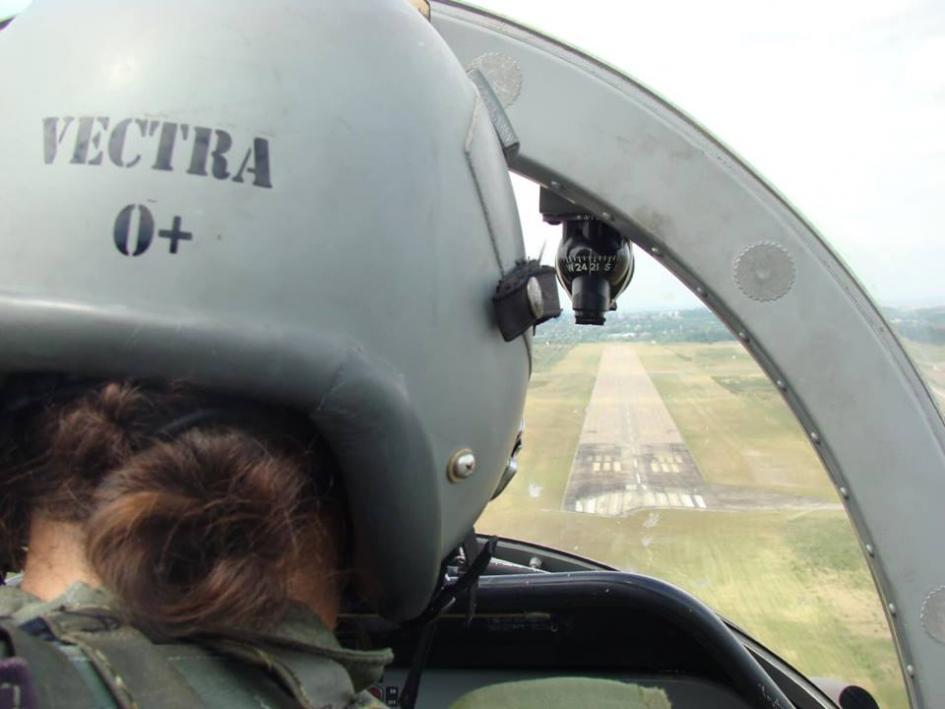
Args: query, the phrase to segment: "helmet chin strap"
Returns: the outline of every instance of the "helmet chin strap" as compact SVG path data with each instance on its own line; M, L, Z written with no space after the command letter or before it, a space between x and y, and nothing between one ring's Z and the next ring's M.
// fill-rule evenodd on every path
M410 623L419 629L419 638L409 670L400 694L399 706L403 709L413 709L417 700L421 676L431 649L438 618L452 606L460 595L468 591L467 625L471 622L475 609L476 590L479 577L484 573L495 552L498 541L498 537L492 537L480 546L474 530L470 530L460 547L463 551L465 572L455 580L443 586L434 596L424 613Z

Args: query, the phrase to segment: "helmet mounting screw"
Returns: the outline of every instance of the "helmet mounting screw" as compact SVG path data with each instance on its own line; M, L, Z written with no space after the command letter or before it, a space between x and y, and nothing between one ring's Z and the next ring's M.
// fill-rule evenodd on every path
M468 478L474 474L476 467L476 459L472 451L467 448L456 450L451 457L448 465L447 474L451 482L459 482Z

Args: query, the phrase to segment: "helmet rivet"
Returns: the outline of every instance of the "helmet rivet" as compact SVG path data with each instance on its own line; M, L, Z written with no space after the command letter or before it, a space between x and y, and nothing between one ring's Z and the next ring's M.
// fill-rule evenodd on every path
M467 448L455 451L450 459L447 472L449 479L453 482L458 482L468 478L475 472L476 464L476 460L472 451Z
M536 318L541 318L544 314L544 300L541 287L537 279L533 276L528 279L526 286L526 293L531 314Z

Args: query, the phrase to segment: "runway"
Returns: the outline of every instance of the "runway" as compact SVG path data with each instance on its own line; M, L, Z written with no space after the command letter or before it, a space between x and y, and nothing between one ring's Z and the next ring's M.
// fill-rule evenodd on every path
M591 395L563 503L565 510L614 516L649 507L672 507L708 509L714 501L674 421L636 353L626 346L607 346L601 356L597 378Z

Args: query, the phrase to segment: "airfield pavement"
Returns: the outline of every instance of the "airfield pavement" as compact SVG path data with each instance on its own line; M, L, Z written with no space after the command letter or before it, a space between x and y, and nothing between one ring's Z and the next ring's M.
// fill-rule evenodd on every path
M623 344L604 346L570 472L562 505L562 510L609 516L627 515L646 508L724 509L728 510L749 509L842 509L838 503L797 495L789 495L747 486L709 484L703 477L676 423L636 351Z
M587 408L563 503L564 510L617 516L644 507L684 507L705 509L711 502L706 500L706 486L679 430L635 351L619 346L606 346L601 356L597 376Z

